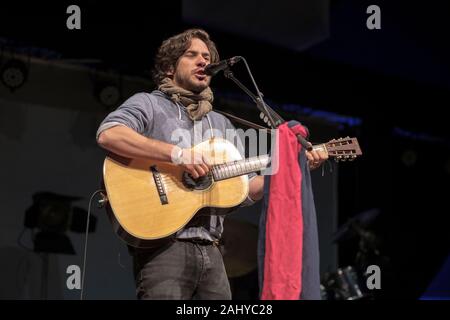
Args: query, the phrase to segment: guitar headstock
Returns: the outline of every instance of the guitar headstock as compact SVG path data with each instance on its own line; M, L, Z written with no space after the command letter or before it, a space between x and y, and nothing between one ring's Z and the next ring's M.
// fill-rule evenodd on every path
M334 157L336 161L352 161L357 157L362 155L362 152L358 142L357 138L344 137L344 138L335 139L328 141L330 142L325 143L326 148L330 157Z

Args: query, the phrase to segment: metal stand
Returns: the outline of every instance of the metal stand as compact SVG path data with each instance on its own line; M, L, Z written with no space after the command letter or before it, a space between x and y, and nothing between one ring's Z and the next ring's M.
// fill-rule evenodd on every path
M272 108L265 103L262 92L259 90L248 65L244 57L240 57L244 63L246 67L253 84L255 87L257 95L253 93L235 77L231 70L227 67L224 71L224 76L234 82L254 101L257 107L268 119L272 128L277 128L280 124L284 122L281 116L276 113ZM312 144L308 141L301 135L297 133L297 140L306 150L311 151L313 148ZM277 119L273 120L275 116Z

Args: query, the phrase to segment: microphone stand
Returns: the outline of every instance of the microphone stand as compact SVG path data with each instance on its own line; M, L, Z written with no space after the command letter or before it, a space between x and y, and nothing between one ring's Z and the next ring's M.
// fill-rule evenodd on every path
M255 81L248 65L244 57L239 57L244 63L257 93L257 96L253 93L243 84L236 78L228 66L224 71L224 76L234 82L254 101L258 109L269 119L270 123L273 128L277 128L281 123L280 121L275 121L272 116L271 112L275 114L277 113L269 106L264 101L262 92L259 89ZM311 151L313 148L311 143L304 138L301 134L297 134L297 139L299 142L306 150ZM282 117L278 116L280 119Z

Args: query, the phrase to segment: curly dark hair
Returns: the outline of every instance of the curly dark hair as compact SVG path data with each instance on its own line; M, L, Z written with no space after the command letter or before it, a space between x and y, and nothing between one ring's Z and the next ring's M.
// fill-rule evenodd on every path
M190 46L192 38L197 38L203 41L209 49L211 58L209 62L214 63L219 61L219 55L214 42L210 38L208 33L201 29L190 29L173 36L164 41L159 48L155 58L155 64L153 72L153 79L157 87L165 77L166 79L168 73L171 69L175 70L178 60Z

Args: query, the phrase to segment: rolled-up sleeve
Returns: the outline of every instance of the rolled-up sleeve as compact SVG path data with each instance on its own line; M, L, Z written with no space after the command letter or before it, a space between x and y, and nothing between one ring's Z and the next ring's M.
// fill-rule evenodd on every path
M138 93L128 99L114 111L108 114L102 122L99 127L96 134L96 139L98 140L100 133L108 129L118 125L123 125L128 127L143 135L150 129L153 124L153 108L151 100L146 93Z

